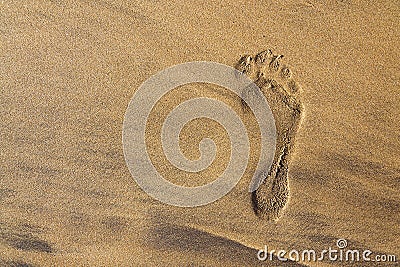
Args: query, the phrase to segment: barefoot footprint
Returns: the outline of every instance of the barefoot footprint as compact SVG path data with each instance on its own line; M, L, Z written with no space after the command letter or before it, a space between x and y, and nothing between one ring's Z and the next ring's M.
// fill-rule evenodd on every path
M277 132L276 149L274 160L268 173L262 174L266 176L263 183L256 191L252 193L252 201L255 212L257 215L268 220L275 220L279 219L289 199L288 167L290 154L292 150L294 141L301 119L303 108L301 103L298 99L297 94L299 91L299 87L293 78L293 74L287 66L281 63L283 55L274 55L271 50L266 50L256 55L255 57L247 55L242 57L237 64L236 68L245 74L256 83L263 93L267 100L274 115ZM246 112L249 109L245 102L241 101ZM242 94L252 94L245 89Z

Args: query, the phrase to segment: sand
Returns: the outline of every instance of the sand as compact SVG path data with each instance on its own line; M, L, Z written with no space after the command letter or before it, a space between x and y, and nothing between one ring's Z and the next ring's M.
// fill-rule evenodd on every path
M257 258L257 251L267 245L269 249L324 249L335 246L339 238L345 238L350 249L368 249L378 254L392 254L400 258L399 229L400 128L399 43L400 4L395 1L277 1L273 2L225 1L220 2L174 1L13 1L0 1L0 75L1 79L0 106L0 266L283 266L279 260L260 262ZM185 145L184 154L195 159L199 154L197 143L204 135L214 139L219 150L216 160L208 170L196 175L184 175L166 163L160 149L160 121L176 103L197 96L212 97L228 103L245 121L252 149L248 167L240 182L229 194L212 204L195 208L180 208L163 204L147 195L132 178L125 163L121 140L124 115L129 102L140 85L152 75L170 66L191 61L212 61L235 66L244 55L254 55L267 49L283 56L301 89L298 96L303 106L301 125L298 129L288 165L289 197L277 221L257 215L248 188L259 154L257 127L253 118L242 109L240 99L218 87L202 84L187 85L165 97L156 108L148 126L148 143L154 164L174 183L189 186L205 184L218 177L229 159L229 143L223 129L209 122L195 121L182 131L181 142ZM286 266L358 266L349 262L288 262ZM376 261L365 265L380 266Z

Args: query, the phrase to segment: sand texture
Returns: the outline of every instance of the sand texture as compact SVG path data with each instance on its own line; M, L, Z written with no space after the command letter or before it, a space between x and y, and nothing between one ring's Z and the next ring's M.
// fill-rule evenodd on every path
M397 266L398 263L303 262L259 261L256 253L266 245L271 249L323 250L335 246L338 239L346 239L350 248L396 255L400 260L400 51L400 5L398 1L299 1L128 1L116 0L74 1L50 0L36 1L2 0L0 4L0 266ZM190 61L213 61L237 68L257 84L270 104L275 120L278 135L274 162L270 170L266 170L264 183L252 194L247 191L258 161L260 130L252 114L240 98L225 88L203 83L188 84L171 91L155 105L147 125L146 134L149 156L159 172L172 182L184 186L198 186L214 181L224 170L230 158L230 143L226 132L218 123L205 119L192 120L180 133L180 143L183 155L193 160L200 158L198 144L205 137L213 139L217 148L216 158L210 167L198 173L185 173L170 164L163 153L160 135L163 120L180 102L197 97L207 97L223 101L235 111L245 124L251 147L247 169L238 184L229 194L209 205L193 208L182 208L166 205L148 196L133 179L125 163L121 136L125 111L137 88L152 75L168 67Z

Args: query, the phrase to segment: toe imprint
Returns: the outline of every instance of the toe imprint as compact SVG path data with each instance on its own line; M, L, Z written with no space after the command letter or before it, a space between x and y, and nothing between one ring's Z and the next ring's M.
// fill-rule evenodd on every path
M263 51L256 55L255 60L257 65L261 65L266 63L265 62L268 60L271 60L273 56L272 52L269 48L268 50Z
M283 57L283 55L277 55L273 57L271 62L269 64L269 68L271 72L277 72L279 69L280 65L280 61Z
M244 55L239 61L236 66L236 70L237 69L243 73L249 76L254 69L254 58L249 55Z

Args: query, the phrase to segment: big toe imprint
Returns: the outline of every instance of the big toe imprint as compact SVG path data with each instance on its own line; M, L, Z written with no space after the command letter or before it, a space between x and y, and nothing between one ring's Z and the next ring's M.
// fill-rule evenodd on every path
M254 56L247 55L242 57L237 64L236 68L245 74L256 83L263 93L266 98L274 116L277 131L276 150L273 163L269 171L264 172L265 177L264 181L256 191L252 193L252 200L255 213L259 216L268 220L275 220L279 219L288 202L289 198L288 166L290 162L290 155L293 148L294 140L300 124L303 111L303 106L299 100L298 93L300 88L294 79L291 71L283 62L283 55L274 55L271 50L266 50ZM245 110L248 110L246 103L242 102ZM248 94L246 88L241 94Z

